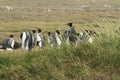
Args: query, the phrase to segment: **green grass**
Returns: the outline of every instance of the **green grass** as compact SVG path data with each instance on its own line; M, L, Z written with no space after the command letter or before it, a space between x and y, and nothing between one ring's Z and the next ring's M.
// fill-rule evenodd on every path
M113 37L109 37L111 36L110 34L112 33L106 34L102 33L105 35L99 35L98 40L92 44L86 43L87 42L79 43L81 44L77 47L75 47L71 46L71 47L64 46L63 45L61 49L53 49L47 48L39 50L33 50L29 52L18 50L11 52L5 52L7 53L2 52L0 55L0 79L3 80L47 80L95 80L93 79L98 80L98 79L105 80L119 80L120 78L120 53L120 41L119 43L120 38L115 34L113 34L117 36Z
M83 30L88 29L96 31L97 35L97 37L93 44L90 44L85 41L79 43L78 47L62 45L61 49L54 49L48 48L37 50L28 51L24 51L20 49L15 50L11 52L7 51L1 51L0 54L0 80L120 80L120 35L119 35L114 32L118 29L119 25L119 20L115 23L113 23L111 19L105 18L103 19L99 18L99 20L90 16L89 18L91 22L87 23L82 23L82 20L74 23L76 31L79 32ZM47 31L53 31L57 29L63 31L68 28L65 24L69 21L70 21L68 18L66 22L62 21L58 22L50 21L46 22L37 20L38 21L29 21L31 20L24 21L6 22L1 23L2 27L0 27L0 34L4 36L3 37L7 38L8 34L12 33L15 35L15 39L16 41L20 41L19 35L22 30L27 29L31 30L35 28L37 26L42 29L45 35ZM94 25L98 25L95 29ZM1 44L4 41L0 40ZM77 20L71 19L75 22Z

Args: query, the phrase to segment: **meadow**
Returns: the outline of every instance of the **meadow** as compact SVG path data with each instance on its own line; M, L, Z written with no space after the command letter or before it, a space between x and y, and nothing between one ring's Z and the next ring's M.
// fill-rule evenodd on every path
M19 49L12 51L1 51L0 54L0 80L120 80L120 33L119 35L120 29L119 31L120 23L120 15L118 10L93 10L95 11L87 10L80 11L78 10L54 10L54 9L49 12L46 8L45 10L41 9L36 9L32 10L28 8L24 8L26 9L15 9L14 11L10 11L10 12L4 9L0 9L0 42L2 43L9 35L10 34L14 34L16 42L20 42L20 33L24 30L28 29L29 30L36 29L36 27L40 28L44 31L45 36L48 31L54 32L52 31L59 30L63 33L69 27L65 24L69 22L73 22L73 24L77 32L79 33L84 30L87 29L91 30L96 31L97 35L95 41L91 44L85 41L79 43L78 47L64 45L59 49L55 49L47 47L43 49L34 49L30 51L25 51L21 49ZM115 32L118 31L118 33Z

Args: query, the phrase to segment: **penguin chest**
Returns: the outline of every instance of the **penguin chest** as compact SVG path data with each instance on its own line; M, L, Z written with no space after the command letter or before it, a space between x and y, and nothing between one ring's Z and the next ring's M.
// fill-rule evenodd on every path
M61 45L62 42L61 41L59 37L56 37L57 44L60 45Z

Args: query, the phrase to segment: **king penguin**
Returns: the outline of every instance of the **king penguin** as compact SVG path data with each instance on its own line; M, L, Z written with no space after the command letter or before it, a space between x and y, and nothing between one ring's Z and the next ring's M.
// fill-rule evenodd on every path
M23 49L28 50L32 48L33 42L32 44L33 40L32 35L29 31L24 31L26 32L22 32L21 36L22 42L22 47Z

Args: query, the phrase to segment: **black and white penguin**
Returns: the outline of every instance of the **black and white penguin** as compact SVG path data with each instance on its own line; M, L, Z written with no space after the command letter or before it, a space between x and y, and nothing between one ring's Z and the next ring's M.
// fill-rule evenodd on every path
M81 32L80 35L80 40L87 40L89 36L89 30L85 30Z
M60 33L60 32L61 31L57 30L55 32L56 43L58 48L60 48L62 44Z
M7 40L5 44L6 48L9 50L15 49L14 48L15 42L13 38L14 36L11 34Z
M71 42L69 43L74 42L77 40L76 34L76 31L73 26L73 23L68 23L67 26L68 24L69 28L66 32L67 38L67 42Z
M37 46L38 44L39 48L43 48L45 46L45 42L46 40L44 35L41 29L38 29L37 38Z
M94 31L90 31L89 34L88 42L90 43L94 43L92 42L95 41L96 37L96 32Z
M83 40L90 42L88 43L93 43L94 39L95 41L96 36L96 32L94 31L89 30L85 30L80 33L80 38L81 42Z
M32 46L35 47L37 42L37 35L36 30L32 30L32 34L33 32L32 37L33 39L32 42L33 40L32 44L33 42Z
M51 43L52 41L51 47L55 47L60 48L62 43L61 38L61 36L59 30L56 30L51 36Z
M48 32L48 45L51 45L52 43L52 39L51 34L52 33Z
M0 45L0 50L13 50L15 45L15 40L12 38L15 37L11 34L7 40L6 39L5 43Z
M68 31L70 31L70 33L76 35L76 31L73 26L73 23L68 23L69 29Z
M33 39L32 35L30 31L24 31L24 33L23 31L21 35L22 43L22 48L26 50L28 50L32 48L33 43Z

